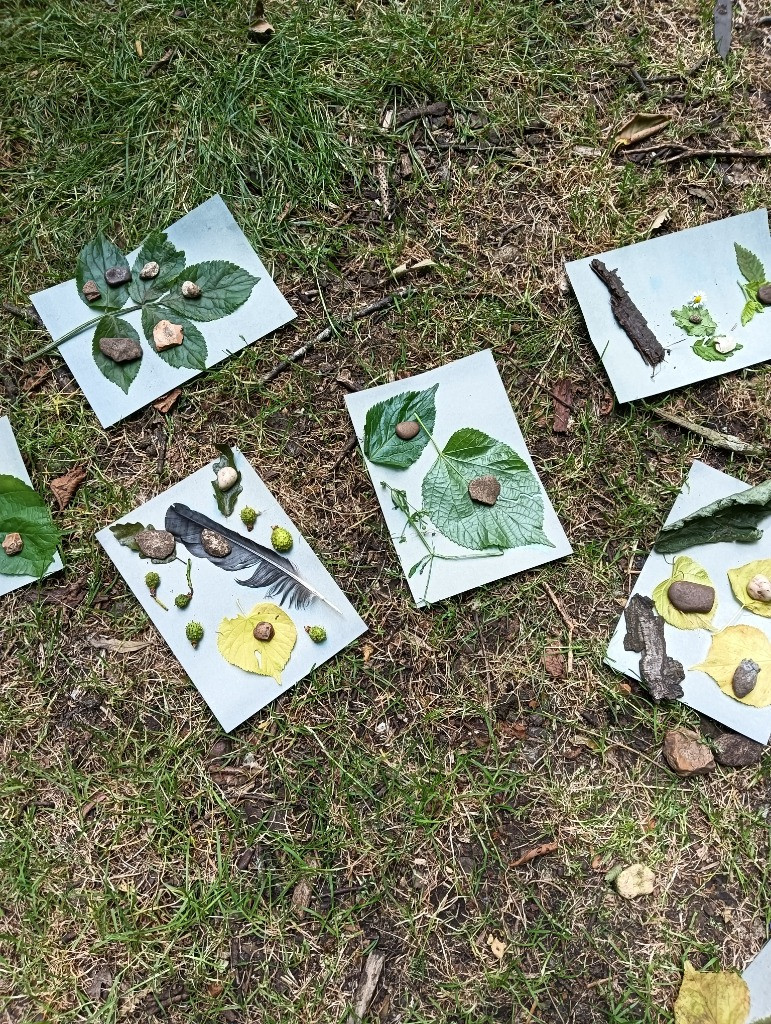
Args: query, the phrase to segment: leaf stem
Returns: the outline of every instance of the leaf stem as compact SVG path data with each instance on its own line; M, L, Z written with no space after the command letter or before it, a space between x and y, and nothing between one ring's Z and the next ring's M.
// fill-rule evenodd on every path
M126 314L143 309L143 304L138 304L130 307L104 311L99 315L71 330L60 337L52 341L29 356L24 357L23 362L27 363L45 354L78 335L93 325L97 324L107 316L116 316L119 314Z

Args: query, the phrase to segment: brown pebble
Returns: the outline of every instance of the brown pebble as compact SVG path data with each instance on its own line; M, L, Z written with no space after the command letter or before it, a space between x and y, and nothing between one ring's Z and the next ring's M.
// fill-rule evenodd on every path
M160 271L160 265L155 261L149 261L144 264L139 276L143 280L148 280L156 278Z
M231 553L232 547L225 537L217 532L209 529L203 529L201 533L201 542L204 549L209 555L218 558L223 558Z
M764 305L771 305L771 284L764 284L758 288L757 294L757 298L760 303Z
M134 541L142 554L146 557L162 560L170 557L175 553L176 543L173 534L165 530L157 530L148 528L134 535Z
M181 287L182 296L188 299L198 299L201 295L201 289L195 282L189 281L184 281Z
M275 630L272 624L268 622L263 621L254 626L253 635L255 639L265 642L271 641L275 634Z
M417 436L420 431L420 424L415 421L402 421L396 425L395 432L398 437L403 440L411 440Z
M705 774L715 768L714 758L708 746L702 742L698 734L690 730L680 728L667 731L663 744L664 757L671 768L679 775L683 777Z
M105 271L105 279L108 285L112 286L116 286L127 283L132 279L131 270L126 266L116 266L110 268Z
M702 323L702 318L700 314L696 313L692 313L688 319L691 324L698 325Z
M2 542L2 547L7 557L13 557L21 553L24 545L23 539L18 532L12 532L7 534Z
M736 668L732 678L732 688L735 695L739 698L743 698L749 695L755 688L760 671L760 667L756 662L751 659L743 659Z
M132 362L142 357L142 351L140 343L134 339L123 337L107 337L99 340L99 349L106 357L117 363Z
M486 475L473 479L468 485L468 491L469 495L472 500L487 506L494 506L500 494L501 488L499 481L493 475Z
M153 330L153 339L155 344L156 350L161 351L171 347L181 345L183 341L183 327L173 323L168 320L161 320L155 326Z
M706 585L684 581L675 581L669 587L667 593L669 601L678 610L684 613L699 613L704 614L711 611L715 600L715 589Z
M92 303L101 297L101 292L95 281L90 279L83 284L82 293L88 302Z

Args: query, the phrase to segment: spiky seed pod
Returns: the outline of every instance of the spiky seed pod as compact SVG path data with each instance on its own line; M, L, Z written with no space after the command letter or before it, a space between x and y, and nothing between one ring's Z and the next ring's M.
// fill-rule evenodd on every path
M157 572L151 571L145 575L145 582L150 592L151 596L155 597L161 582L160 576Z
M186 627L186 637L193 647L196 648L204 636L204 630L201 624L196 621L190 621Z
M293 543L293 538L290 532L284 528L279 526L273 526L271 536L271 543L274 549L280 553L286 553L291 550Z
M187 608L190 603L192 598L192 594L188 593L179 593L175 598L175 604L177 608L183 609Z
M327 634L325 628L321 626L316 625L314 626L306 626L305 630L309 637L314 643L319 644L325 642L327 638Z
M251 532L256 522L259 513L254 508L247 506L241 510L240 516L242 523L246 526L248 531Z

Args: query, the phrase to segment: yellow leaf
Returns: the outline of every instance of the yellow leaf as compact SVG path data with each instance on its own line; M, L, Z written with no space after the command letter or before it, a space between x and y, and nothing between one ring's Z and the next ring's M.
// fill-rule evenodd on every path
M684 613L674 607L668 597L669 586L674 582L691 582L715 588L706 570L688 556L679 556L674 560L671 576L657 585L651 595L657 612L669 624L679 629L711 629L714 616L717 610L717 597L709 613Z
M297 639L297 629L288 614L273 602L263 602L256 605L248 614L222 620L218 630L217 645L222 656L231 664L248 672L271 677L281 686L281 672L289 661ZM259 623L269 623L274 629L273 637L266 641L255 639L254 630Z
M737 974L729 972L700 973L686 960L682 983L674 1008L675 1024L746 1024L750 1009L750 993L746 982Z
M634 115L619 129L611 151L616 152L620 147L632 145L649 137L660 131L670 122L670 118L664 115L647 113L642 112Z
M771 602L763 602L751 599L746 590L747 583L755 576L759 574L771 578L771 559L760 559L728 571L728 575L734 595L739 602L748 610L758 615L771 618Z
M743 625L726 628L712 637L710 650L705 661L693 667L690 671L702 671L713 678L723 692L744 704L755 707L765 707L771 705L771 644L765 634L759 628ZM751 659L759 665L761 670L758 676L755 688L744 698L736 698L732 685L733 674L743 659Z

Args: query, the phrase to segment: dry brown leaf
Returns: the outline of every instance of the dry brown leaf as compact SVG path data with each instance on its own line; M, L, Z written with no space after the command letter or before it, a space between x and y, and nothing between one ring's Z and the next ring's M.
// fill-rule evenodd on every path
M566 672L566 664L563 655L556 649L551 648L546 650L543 660L546 673L553 679L564 679Z
M649 234L653 233L663 226L670 218L671 215L668 207L662 210L655 216L648 229Z
M119 654L134 653L143 650L149 646L147 642L138 641L122 640L111 638L88 637L88 641L89 645L99 650Z
M696 971L686 960L682 983L674 1008L675 1024L745 1024L750 1011L750 992L746 982L737 974L730 972L718 972L704 973Z
M646 113L634 114L618 131L612 149L614 153L621 148L633 145L656 134L669 124L671 119L665 115Z
M63 475L51 481L50 487L56 500L60 510L65 509L72 499L77 490L85 480L87 475L86 470L82 467L73 467Z
M33 391L43 383L47 377L51 375L53 369L48 365L42 365L37 371L33 377L23 382L22 389L24 392L29 393Z
M49 604L60 605L71 609L75 609L81 604L87 593L88 587L84 581L72 581L63 586L49 590L42 596L42 604Z
M98 792L81 807L81 818L86 819L99 803L104 802L107 798L107 794L103 792Z
M164 414L168 413L181 395L181 388L175 388L175 389L163 396L153 404L153 408Z
M535 859L547 854L554 852L559 848L557 842L546 842L535 847L526 852L516 860L510 863L509 867L514 868L524 865Z
M362 654L362 659L365 664L370 661L374 652L374 648L371 644L367 643L363 645Z
M553 432L558 433L566 433L569 428L574 398L572 386L569 380L563 379L556 382L553 387L552 394L554 401L554 411Z

